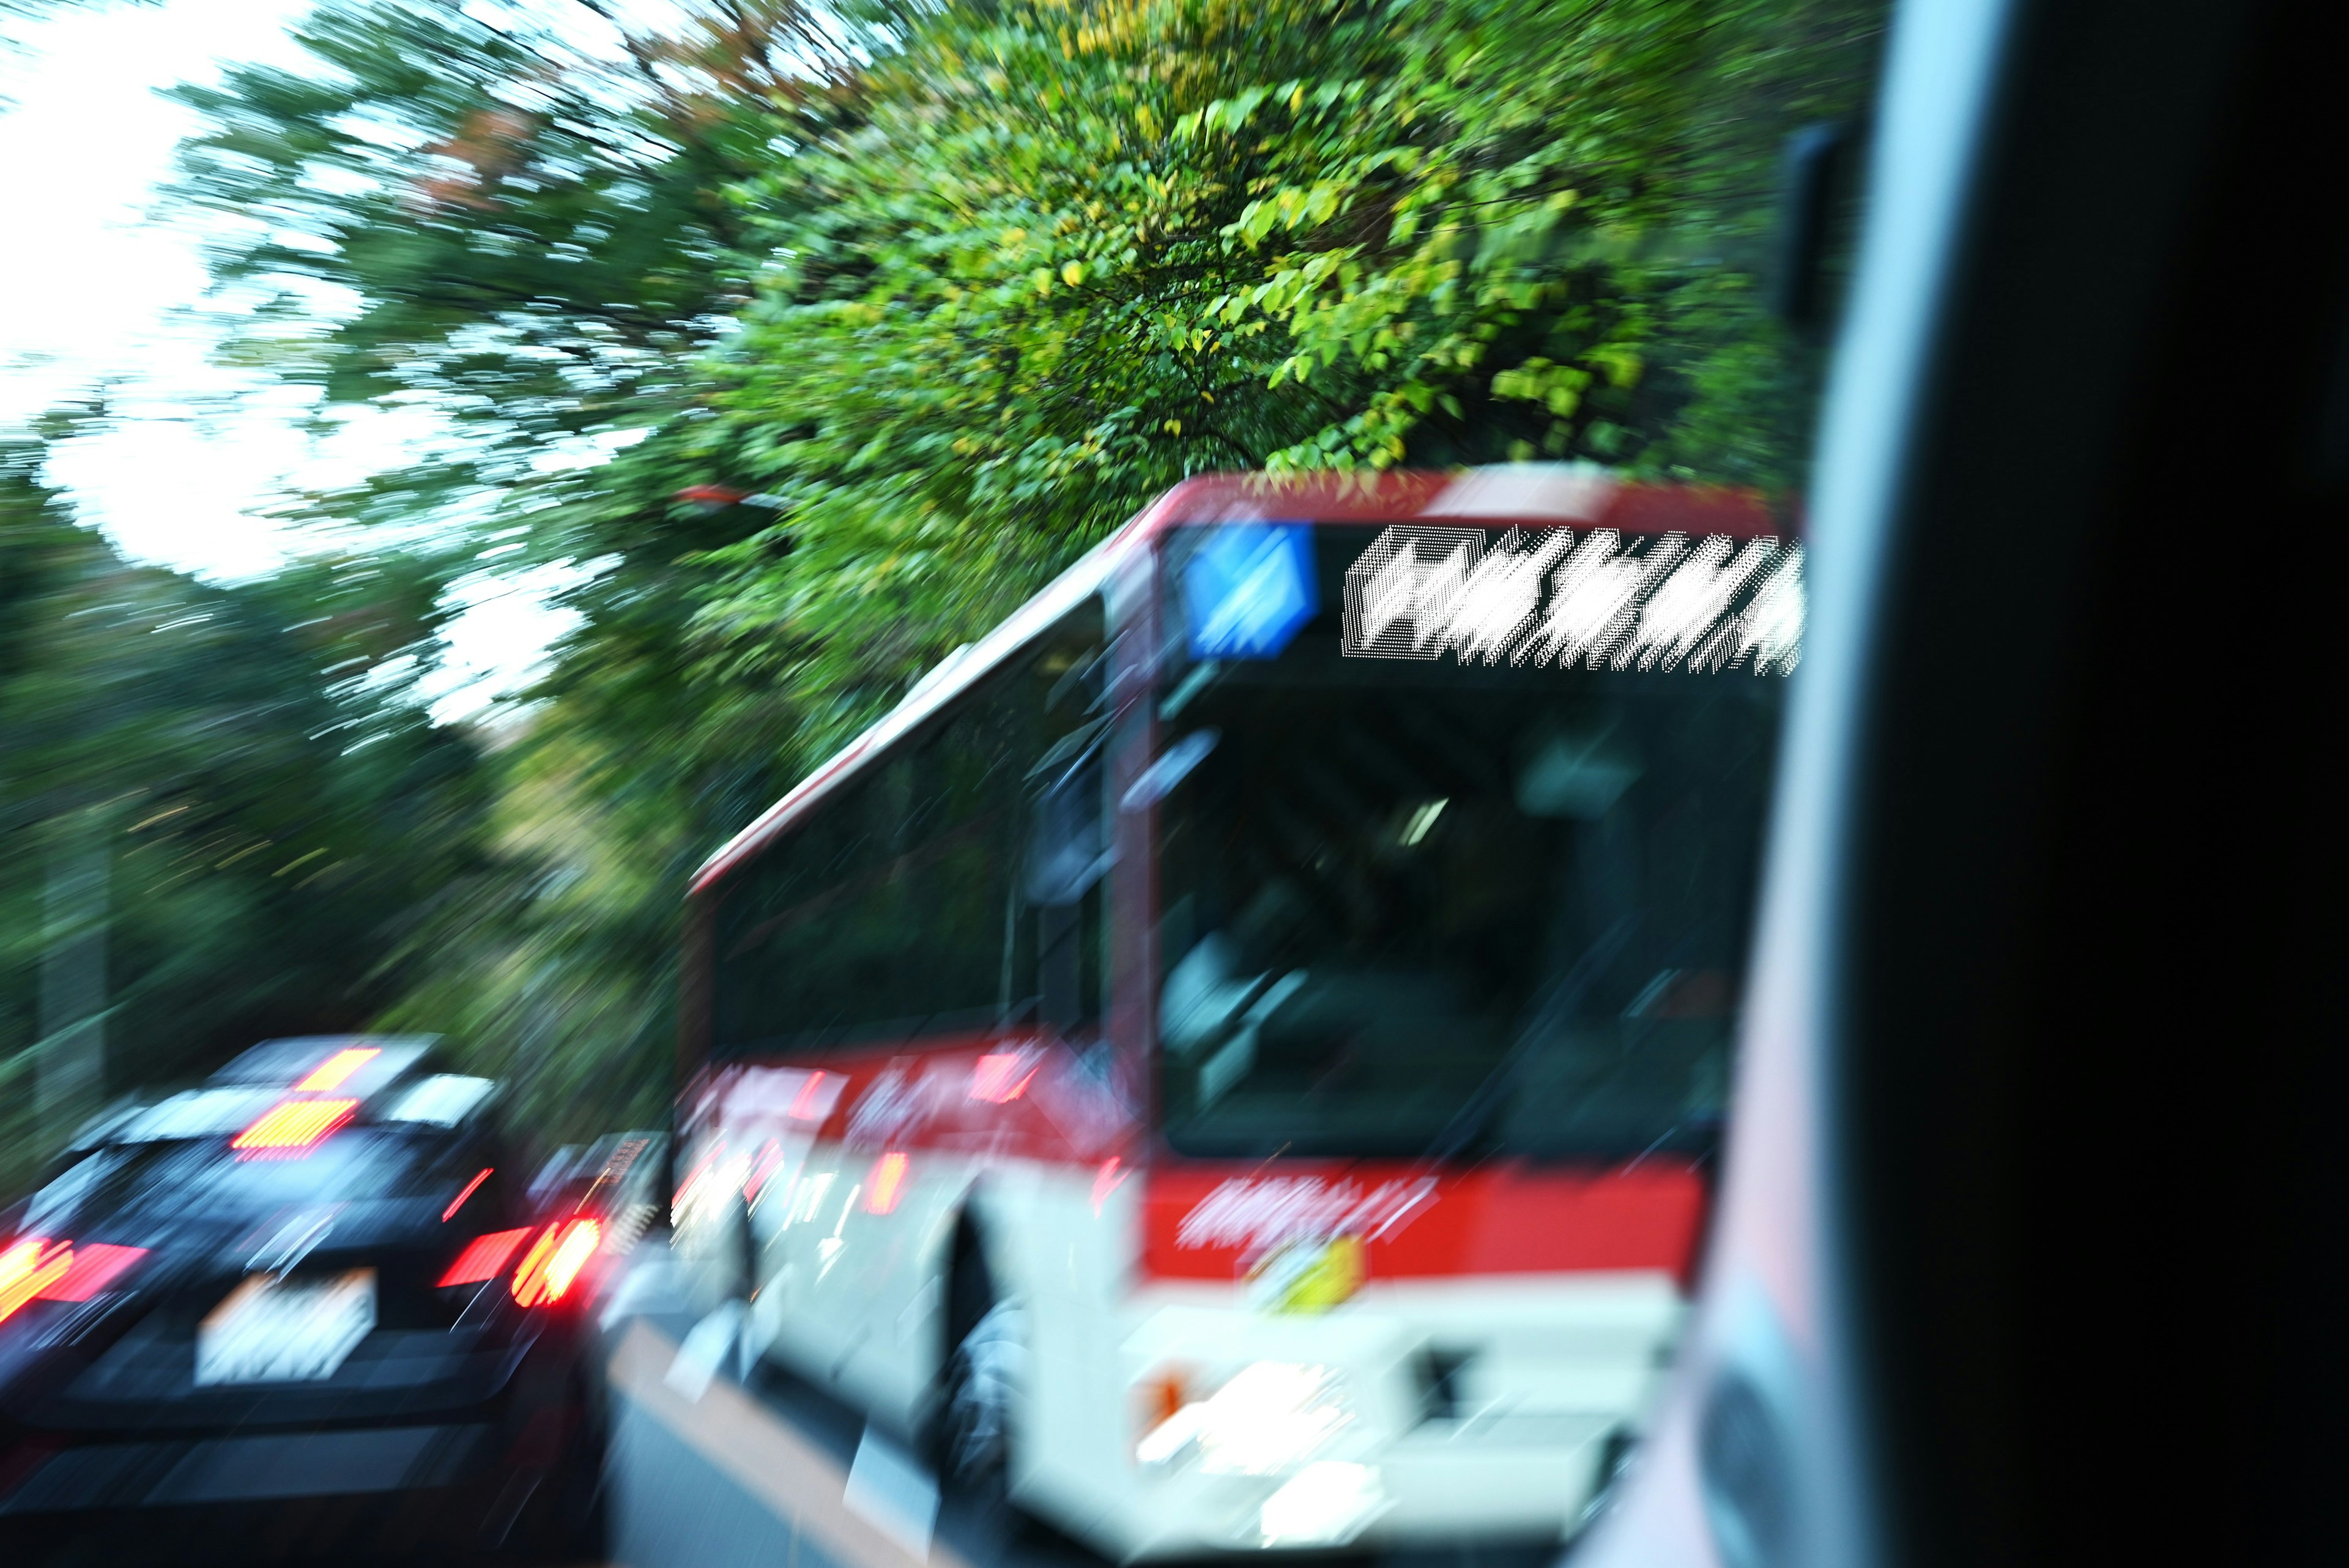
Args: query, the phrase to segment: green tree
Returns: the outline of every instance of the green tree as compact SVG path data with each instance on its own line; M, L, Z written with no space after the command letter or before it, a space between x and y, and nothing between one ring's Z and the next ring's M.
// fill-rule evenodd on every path
M1810 358L1757 308L1754 265L1780 134L1803 119L1851 109L1876 12L1849 3L1701 5L1689 0L1223 3L1219 0L1022 0L928 16L867 73L861 116L732 192L765 257L740 328L706 362L707 396L626 464L723 474L780 501L771 524L712 556L724 573L698 619L714 689L761 679L792 690L820 744L862 720L1157 491L1206 468L1323 468L1571 457L1787 493L1798 480Z
M428 409L448 422L452 438L426 462L334 498L326 513L412 529L610 449L596 440L647 428L689 400L693 357L731 307L741 223L721 192L773 159L778 140L808 135L843 92L850 57L794 0L737 0L680 11L669 33L631 31L599 0L327 0L295 30L312 63L301 72L252 66L175 93L204 117L208 129L184 145L171 202L212 234L211 269L234 329L230 356L322 392L324 409L371 402ZM532 536L529 559L603 552L604 541Z
M360 1027L416 978L398 955L445 888L484 857L485 776L468 736L431 726L403 676L438 615L440 571L429 561L356 556L309 562L262 583L220 587L124 563L37 482L38 444L0 447L0 1067L11 1079L0 1100L20 1119L0 1131L0 1188L22 1175L59 1127L23 1124L38 1069L25 1055L43 1036L43 967L57 934L47 889L62 834L71 828L104 876L105 1082L109 1092L186 1078L264 1034Z
M714 828L781 781L786 722L700 713L678 701L694 654L686 632L709 571L678 559L740 536L740 514L714 517L668 502L666 471L621 474L595 465L598 456L696 406L699 358L740 301L745 220L725 192L854 109L857 60L886 47L853 5L815 12L785 0L734 0L677 8L660 33L625 26L598 1L460 5L439 0L328 0L296 32L316 64L300 73L253 67L182 95L209 124L184 150L174 197L222 236L212 264L224 301L243 309L231 355L319 390L324 416L354 402L419 406L442 415L451 439L427 462L316 502L311 515L377 524L396 538L438 537L509 566L592 560L595 571L574 597L588 618L488 766L497 781L496 856L450 877L399 950L419 981L393 1020L451 1033L477 1062L521 1081L534 1123L552 1129L624 1115L667 1050L667 988L678 880ZM636 1064L610 1095L614 1064Z
M275 292L240 337L239 352L340 402L400 400L441 410L459 433L449 457L316 505L398 529L466 528L496 561L592 563L571 601L585 617L499 756L496 855L451 884L408 949L423 976L394 1016L460 1033L527 1082L541 1114L583 1130L646 1104L666 1059L674 912L691 864L947 650L976 635L1157 490L1200 470L1584 458L1683 479L1795 492L1816 354L1768 322L1757 289L1777 148L1800 122L1857 112L1882 7L1867 0L1022 0L838 7L689 0L661 36L613 28L598 5L328 0L302 29L321 73L242 72L193 101L214 128L189 148L181 195L243 226L215 268L230 290Z

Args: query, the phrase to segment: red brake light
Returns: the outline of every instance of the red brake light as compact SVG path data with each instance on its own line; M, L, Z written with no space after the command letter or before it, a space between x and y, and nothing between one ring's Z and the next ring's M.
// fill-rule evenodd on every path
M148 1249L98 1243L87 1243L70 1249L70 1266L65 1277L45 1293L48 1299L77 1303L89 1300L148 1254Z
M600 1244L603 1227L597 1220L580 1218L552 1224L541 1232L517 1269L511 1288L514 1301L524 1306L554 1304L567 1293Z
M527 1227L475 1237L437 1283L441 1287L482 1282L499 1276L510 1258L529 1234Z
M33 1237L20 1240L0 1254L0 1321L4 1321L28 1302L43 1294L51 1286L62 1281L70 1267L72 1256L69 1243L51 1243L47 1238Z
M231 1147L243 1158L299 1158L352 1118L359 1103L353 1098L288 1100L273 1106L232 1140Z
M816 1070L810 1074L794 1098L786 1114L794 1120L819 1120L822 1116L819 1107L819 1093L828 1075L823 1070Z
M0 1321L5 1320L31 1300L86 1303L147 1254L147 1249L88 1242L78 1248L69 1241L31 1237L21 1239L0 1252Z

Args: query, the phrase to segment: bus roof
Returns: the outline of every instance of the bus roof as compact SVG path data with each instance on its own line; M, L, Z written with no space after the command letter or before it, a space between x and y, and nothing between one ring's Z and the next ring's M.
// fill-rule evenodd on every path
M1682 532L1757 538L1785 531L1758 492L1744 489L1632 483L1590 465L1523 463L1454 471L1322 472L1290 475L1244 472L1199 475L1174 486L1091 550L1030 601L973 644L957 650L916 683L897 706L807 776L705 861L691 879L689 894L698 894L761 848L874 758L986 676L1106 584L1117 566L1169 527L1237 522L1299 521L1371 524L1439 520L1491 525L1582 524L1644 534Z

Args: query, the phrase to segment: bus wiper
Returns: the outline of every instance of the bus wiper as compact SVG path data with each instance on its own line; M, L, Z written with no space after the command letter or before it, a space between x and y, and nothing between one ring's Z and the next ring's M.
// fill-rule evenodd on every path
M1512 1091L1525 1064L1557 1026L1578 1009L1601 973L1628 942L1636 918L1627 914L1613 922L1552 987L1533 1010L1516 1042L1431 1144L1424 1158L1437 1161L1451 1160L1482 1136Z

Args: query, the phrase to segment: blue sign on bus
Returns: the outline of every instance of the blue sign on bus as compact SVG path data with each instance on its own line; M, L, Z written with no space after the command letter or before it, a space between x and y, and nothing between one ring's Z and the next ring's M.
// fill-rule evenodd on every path
M1310 526L1290 524L1234 525L1215 529L1185 568L1184 582L1193 657L1199 659L1262 659L1276 658L1319 610Z

